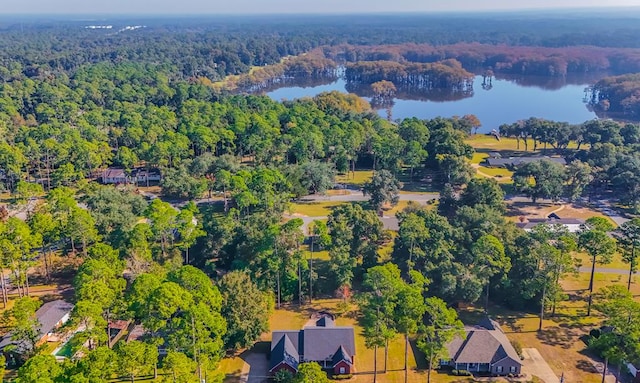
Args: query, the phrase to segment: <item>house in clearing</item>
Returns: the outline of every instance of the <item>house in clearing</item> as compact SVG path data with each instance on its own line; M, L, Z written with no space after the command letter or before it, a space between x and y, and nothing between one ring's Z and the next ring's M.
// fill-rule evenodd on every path
M147 186L151 183L159 182L161 179L161 175L159 171L155 170L149 170L142 168L136 168L131 171L129 176L125 170L126 169L114 168L107 168L102 173L101 178L102 184L125 184L129 183L138 184L146 184Z
M101 177L103 184L126 184L129 179L126 174L124 169L110 168L104 170Z
M281 370L286 370L296 374L298 370L298 364L305 362L317 362L325 369L330 371L334 374L352 374L354 370L355 346L354 328L349 326L336 326L331 315L322 315L313 326L306 326L301 330L274 331L272 335L271 350L271 358L269 371L272 375Z
M74 305L63 300L57 300L45 303L36 311L35 316L39 325L39 337L36 346L46 342L50 342L60 341L55 331L69 320ZM7 358L8 364L16 366L18 357L26 351L26 344L12 339L13 334L10 332L1 339L0 344L0 348Z
M500 327L498 323L486 317L476 326L465 327L465 338L457 337L447 345L449 358L440 360L440 366L451 367L458 370L466 370L473 373L486 373L494 375L506 375L511 374L520 375L522 366L521 359Z

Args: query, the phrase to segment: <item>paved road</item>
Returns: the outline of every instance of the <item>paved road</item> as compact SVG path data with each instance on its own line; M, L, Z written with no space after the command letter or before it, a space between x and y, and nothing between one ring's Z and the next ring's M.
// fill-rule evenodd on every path
M363 202L369 200L369 196L365 196L362 192L350 190L344 190L348 194L338 195L311 195L300 197L300 202ZM422 205L424 205L431 201L439 198L439 194L435 193L403 193L399 195L400 201L412 201ZM388 230L399 230L399 224L398 219L394 216L384 216L379 218L383 224L383 227ZM327 216L304 217L300 217L296 215L288 216L291 217L301 218L304 222L303 227L303 232L307 233L309 224L313 221L327 219Z
M365 196L362 192L349 190L344 190L349 194L339 195L310 195L301 197L300 200L304 202L327 202L331 201L344 202L361 202L369 200L369 196ZM439 193L401 193L399 197L401 201L413 201L421 204L425 204L430 201L439 198Z
M630 270L626 269L604 268L603 268L598 267L594 268L596 273L615 274L628 275ZM590 273L591 271L591 267L584 266L579 268L579 272L582 273ZM634 272L634 276L638 274L638 272Z
M549 366L545 360L540 354L538 350L534 348L523 348L522 352L524 357L523 362L523 372L527 374L536 376L546 383L560 383L560 380Z

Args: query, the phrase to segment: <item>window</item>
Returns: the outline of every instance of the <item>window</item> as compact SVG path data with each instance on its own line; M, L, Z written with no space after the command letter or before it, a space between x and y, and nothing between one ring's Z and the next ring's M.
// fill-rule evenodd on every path
M346 370L345 367L340 367L339 369L339 373L341 374L345 374Z
M503 371L503 366L497 366L496 368L496 372L498 373L502 373Z
M516 371L516 367L514 366L510 366L510 371L511 373L515 373Z

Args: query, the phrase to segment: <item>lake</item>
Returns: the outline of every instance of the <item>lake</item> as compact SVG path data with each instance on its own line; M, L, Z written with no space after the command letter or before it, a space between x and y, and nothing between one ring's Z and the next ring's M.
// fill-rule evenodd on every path
M577 124L597 117L584 101L585 88L603 76L588 78L584 77L563 79L528 76L505 78L493 78L491 87L483 86L483 76L475 76L473 92L469 94L453 94L446 92L425 92L421 94L399 93L391 107L378 109L378 113L384 118L400 119L411 117L417 117L421 119L431 119L439 116L446 117L475 114L483 124L478 132L488 132L502 124L534 117ZM335 90L345 92L349 89L353 93L370 100L368 87L358 89L345 83L344 79L340 78L335 81L319 85L317 80L313 85L299 81L293 81L286 86L269 91L265 93L274 100L293 99L314 96L322 92Z

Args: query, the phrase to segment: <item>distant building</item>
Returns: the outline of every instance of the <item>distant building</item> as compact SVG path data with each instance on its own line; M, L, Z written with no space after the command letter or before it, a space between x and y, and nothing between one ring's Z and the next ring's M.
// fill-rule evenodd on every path
M102 172L101 180L103 184L145 184L156 183L161 180L161 175L159 171L155 170L149 170L142 168L137 168L132 170L128 176L124 169L116 168L107 168Z
M128 178L124 170L124 169L111 168L107 168L107 169L103 171L101 179L103 184L124 184L128 183Z
M529 219L523 218L521 222L516 223L516 226L528 232L538 225L558 225L562 226L571 233L575 233L581 230L584 223L584 221L579 219L567 218L560 218L557 214L553 214L546 218L535 218Z
M495 157L491 157L486 159L488 166L493 167L502 167L513 168L525 164L539 161L546 160L557 163L562 165L566 165L567 163L565 159L560 157L536 156L530 157L511 157L507 158Z
M476 373L489 373L493 375L506 375L511 374L520 375L522 364L521 359L500 327L498 323L488 318L485 318L475 326L465 327L465 336L456 338L447 345L449 357L440 360L440 365Z
M298 364L305 362L318 362L324 370L328 370L334 374L350 374L354 373L355 341L354 328L350 326L336 326L332 314L323 315L316 321L314 326L306 326L302 330L276 331L272 332L271 357L269 372L273 374L281 370L286 370L295 374L298 370Z

